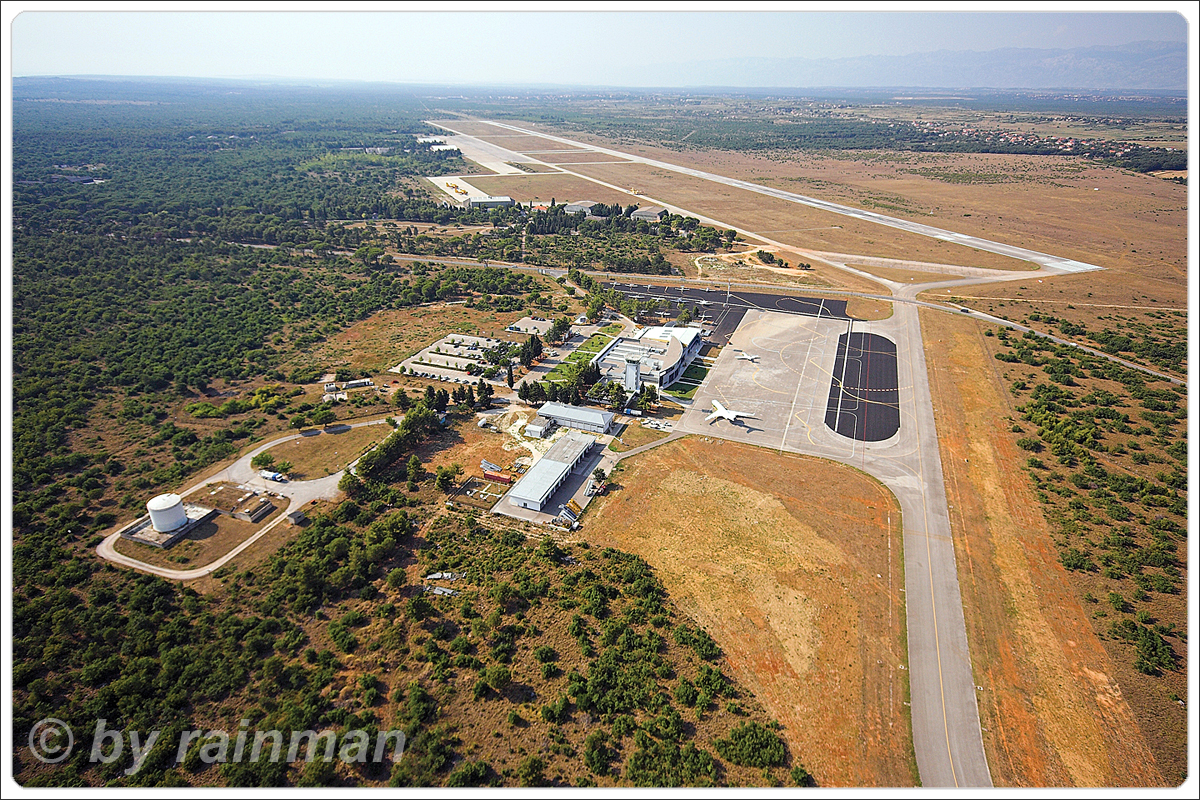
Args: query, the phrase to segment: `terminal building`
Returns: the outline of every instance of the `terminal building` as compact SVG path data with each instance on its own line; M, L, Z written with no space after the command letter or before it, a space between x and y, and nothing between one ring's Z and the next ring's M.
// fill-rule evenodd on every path
M703 347L703 336L699 328L668 325L638 329L629 336L620 338L599 354L596 360L603 376L623 383L627 391L635 391L631 383L639 388L644 383L650 383L661 389L671 386L681 377Z
M554 493L579 466L587 460L587 456L596 441L595 437L574 431L570 431L557 442L522 476L508 493L508 499L513 505L523 508L541 511Z
M614 417L614 413L593 408L561 404L557 402L547 402L542 405L538 411L538 417L560 426L602 434L608 433L612 425Z

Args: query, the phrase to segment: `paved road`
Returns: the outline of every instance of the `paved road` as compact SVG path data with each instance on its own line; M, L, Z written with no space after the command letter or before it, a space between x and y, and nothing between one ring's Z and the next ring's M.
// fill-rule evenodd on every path
M96 549L98 555L112 562L171 580L189 581L210 574L223 566L287 519L287 514L316 499L335 499L338 494L338 483L346 470L315 480L280 483L265 480L250 465L251 458L274 446L306 436L328 436L337 435L319 431L295 434L266 442L238 459L227 468L189 487L180 493L185 498L211 483L226 482L252 487L263 492L268 491L283 495L290 500L284 512L230 552L206 565L186 570L174 570L151 565L116 551L115 546L121 537L119 531L107 537ZM352 428L386 423L386 419L376 419L349 424L345 427Z

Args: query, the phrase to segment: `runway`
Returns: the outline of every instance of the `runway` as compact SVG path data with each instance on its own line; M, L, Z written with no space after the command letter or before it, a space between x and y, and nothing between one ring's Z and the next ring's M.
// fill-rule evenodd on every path
M911 233L1033 263L1062 272L1081 272L1102 269L1097 266L1020 247L938 228L928 225L839 204L745 181L580 142L500 122L479 120L495 127L541 138L567 145L582 148L606 155L718 183L853 218L902 230Z

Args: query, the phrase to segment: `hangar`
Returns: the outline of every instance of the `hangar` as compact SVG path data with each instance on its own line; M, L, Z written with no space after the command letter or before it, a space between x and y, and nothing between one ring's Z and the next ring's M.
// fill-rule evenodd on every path
M568 405L555 402L547 402L541 406L538 412L538 416L561 426L602 434L607 433L611 427L614 416L611 412L587 407Z
M541 511L546 502L579 464L585 460L591 448L597 441L595 437L574 431L570 431L562 438L518 480L508 494L509 501L518 507Z

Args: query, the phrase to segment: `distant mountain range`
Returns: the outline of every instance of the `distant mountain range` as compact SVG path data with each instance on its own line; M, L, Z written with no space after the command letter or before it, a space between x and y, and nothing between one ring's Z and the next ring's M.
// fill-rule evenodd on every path
M666 64L640 70L637 82L645 86L648 75L656 86L757 87L799 88L820 87L912 87L933 88L1187 90L1187 43L1144 41L1118 46L1097 46L1068 49L1006 48L982 52L945 50L901 56L865 56L836 59L782 58L741 58Z

